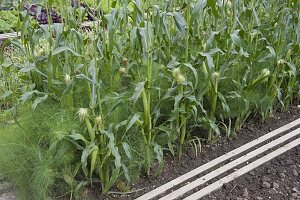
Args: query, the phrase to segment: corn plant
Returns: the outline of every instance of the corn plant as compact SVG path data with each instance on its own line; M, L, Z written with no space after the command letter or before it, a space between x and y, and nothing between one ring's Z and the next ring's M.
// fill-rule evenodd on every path
M67 0L60 0L57 5L62 17L63 24L52 24L48 13L49 24L33 29L29 26L31 19L26 11L20 12L19 20L21 35L20 39L7 42L4 46L11 44L21 52L25 60L18 65L5 63L4 56L0 55L1 67L5 88L0 90L0 98L20 106L30 99L34 109L48 99L54 99L60 105L62 112L70 112L79 118L80 128L75 129L64 138L73 143L75 148L81 156L77 160L87 181L101 180L102 192L106 193L119 180L125 178L128 182L132 181L132 171L144 171L149 175L154 172L153 163L158 162L159 167L155 172L160 172L163 166L163 152L168 151L174 155L183 156L185 144L191 144L198 153L202 141L215 142L225 134L228 138L237 132L252 113L259 113L265 120L274 110L285 109L299 94L299 44L300 40L299 17L299 2L282 0L279 3L275 1L239 0L192 0L144 1L140 0L96 1L92 2L94 20L89 28L81 28L80 23L84 20L89 7L85 9L80 7L80 1L73 3ZM55 3L49 0L41 2L49 12ZM12 84L9 80L11 73L23 78ZM205 128L205 133L197 133L197 127Z

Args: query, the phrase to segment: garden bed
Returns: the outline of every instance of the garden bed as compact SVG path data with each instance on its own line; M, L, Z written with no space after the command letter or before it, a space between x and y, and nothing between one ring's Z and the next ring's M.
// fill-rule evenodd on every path
M300 64L299 54L300 32L298 25L300 2L283 0L281 4L271 1L217 1L189 0L183 4L180 0L168 1L156 0L157 5L151 5L152 1L130 1L124 0L112 1L108 12L101 12L101 4L98 0L96 20L102 23L86 32L79 26L86 16L68 0L61 0L59 10L62 15L60 24L31 26L35 20L41 20L41 24L46 24L54 2L50 0L44 2L47 9L32 6L33 13L23 12L21 4L19 14L21 38L8 40L2 44L0 51L0 125L0 171L16 186L19 199L73 198L84 199L100 198L132 199L219 156L299 117L299 109L292 105L300 100L299 68ZM272 144L282 137L278 138L258 148L273 148ZM290 108L287 112L279 113L274 111ZM62 2L68 3L68 9L64 9Z
M275 114L263 123L259 117L255 117L247 122L238 133L237 137L229 140L224 138L220 140L217 144L207 145L203 145L201 154L196 157L194 149L187 149L187 150L180 161L169 156L165 156L165 164L162 173L158 176L153 173L150 177L146 175L141 177L135 183L130 185L130 195L120 191L116 188L111 189L116 191L116 193L112 192L108 197L103 197L100 199L134 199L172 180L210 161L224 154L224 152L228 152L249 142L294 120L300 118L300 108L295 105L290 107L287 111L273 113ZM267 163L255 170L230 183L225 185L223 189L215 192L211 195L202 199L226 199L249 198L253 199L257 198L269 199L270 195L274 199L282 199L283 193L293 198L296 192L294 188L299 188L299 177L292 174L300 173L299 151L299 147L296 148ZM88 199L99 199L100 193L96 187L85 189ZM288 186L282 186L280 191L277 187L274 194L272 183L275 182L275 188L277 182L281 184L289 182ZM263 186L266 184L264 180L267 180L272 186L268 187ZM281 180L276 182L278 176L282 176ZM248 192L248 196L244 196L247 195L246 188ZM285 175L280 174L282 171Z
M129 194L124 194L127 192L121 192L116 188L112 188L116 193L112 192L107 196L102 196L102 199L134 199L194 169L224 154L224 152L228 152L263 135L288 123L300 117L300 109L295 105L283 112L277 112L270 118L264 122L261 122L261 119L255 117L247 122L238 133L237 137L230 140L225 139L221 139L218 144L208 145L204 145L200 154L197 157L193 149L187 149L179 163L177 159L167 156L165 158L165 165L162 173L158 176L154 175L150 176L141 176L139 180L128 187L130 187ZM254 170L228 184L224 185L223 188L203 198L204 200L223 199L238 199L242 200L249 199L255 199L259 200L266 199L270 199L280 200L284 198L297 199L300 195L299 190L300 184L299 180L300 168L300 146L295 148ZM98 199L101 194L99 185L95 184L94 187L86 187L84 193L86 199ZM12 192L12 187L7 187L7 189L2 190L0 196L0 200L9 200L15 198ZM64 196L58 199L69 199ZM7 185L7 181L1 184Z

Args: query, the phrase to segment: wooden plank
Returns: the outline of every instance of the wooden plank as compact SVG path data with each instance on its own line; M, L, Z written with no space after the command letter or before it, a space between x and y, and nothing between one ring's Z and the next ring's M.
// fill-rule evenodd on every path
M199 199L220 188L225 184L228 183L237 178L260 166L265 163L286 152L299 145L300 143L300 138L297 139L287 144L268 154L260 158L241 168L234 172L215 182L202 189L201 190L186 198L183 200L194 200Z
M99 26L101 21L89 21L87 22L83 22L81 26L84 28L86 28L96 25L97 26L98 24Z
M285 135L284 135L273 141L242 156L215 170L199 178L167 195L160 199L161 200L169 200L179 198L181 197L188 192L212 179L217 177L223 173L229 170L233 169L237 166L259 155L276 146L281 144L290 139L298 135L300 135L300 128L299 128L295 130Z
M16 38L21 35L19 32L19 34L16 32L11 32L13 33L8 33L0 34L0 41L4 41L8 39ZM84 28L87 28L93 26L95 23L95 25L99 25L100 23L100 21L89 21L87 22L83 22L81 26Z
M15 38L16 38L18 34L16 33L18 32L12 32L14 33L10 33L0 34L0 41L4 41L8 39Z
M205 164L200 166L193 170L157 188L147 193L136 199L137 200L143 200L152 199L157 196L167 192L167 191L176 186L196 176L204 171L217 165L222 162L231 158L236 155L240 154L249 149L278 135L283 132L288 130L300 124L300 118L296 120L283 126L269 133L264 135L257 139L252 141L225 154Z

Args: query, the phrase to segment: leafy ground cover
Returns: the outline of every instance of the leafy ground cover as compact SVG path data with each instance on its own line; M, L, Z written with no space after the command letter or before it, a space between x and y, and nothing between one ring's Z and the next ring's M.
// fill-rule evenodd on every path
M1 169L20 189L20 193L36 191L37 197L56 196L52 191L60 184L67 185L72 199L87 184L99 184L102 194L107 194L112 186L119 186L120 190L130 190L125 184L135 181L141 173L151 175L160 173L164 165L164 154L168 153L175 158L181 158L184 150L188 146L193 147L195 152L199 152L202 144L218 142L219 137L234 137L248 117L255 113L265 119L277 110L285 110L294 100L299 98L299 45L300 41L299 14L300 3L296 1L260 1L252 0L228 1L198 0L154 2L121 0L108 2L109 8L108 12L103 12L100 1L94 3L96 21L102 20L100 25L96 23L87 31L79 27L84 18L84 13L71 6L66 9L61 5L72 5L68 0L61 0L59 11L64 24L45 24L32 28L30 15L27 11L19 12L21 40L8 40L2 44L0 59L0 96L2 109L10 113L15 124L1 130L2 135L11 136L8 132L18 127L15 138L21 138L25 129L34 150L26 153L26 165L20 165L10 162ZM30 173L34 167L39 168L44 176L37 176L37 180L44 181L48 180L44 192L40 193L38 181L35 187L26 191L22 184L14 179L22 177L15 174L15 166L23 171ZM59 157L60 149L70 148L72 159ZM20 144L14 147L18 151L22 151L21 146L29 146L24 140L16 139ZM54 1L45 1L45 8L54 7ZM0 145L8 152L13 146ZM22 124L22 118L27 119L30 126ZM0 163L9 159L4 153ZM50 168L49 173L43 173L53 165L61 167ZM11 143L8 137L2 144ZM41 122L35 119L47 120ZM56 131L62 127L62 132ZM65 173L65 168L70 170Z
M15 29L17 25L18 18L17 17L17 12L13 11L6 11L2 10L4 11L0 11L0 33L11 32L13 32Z

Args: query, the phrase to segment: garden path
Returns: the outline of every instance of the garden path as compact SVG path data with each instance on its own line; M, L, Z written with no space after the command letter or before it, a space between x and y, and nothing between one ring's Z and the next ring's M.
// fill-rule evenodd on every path
M0 178L0 200L17 200L16 196L13 191L11 184L10 184L4 180Z

